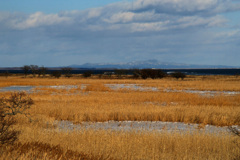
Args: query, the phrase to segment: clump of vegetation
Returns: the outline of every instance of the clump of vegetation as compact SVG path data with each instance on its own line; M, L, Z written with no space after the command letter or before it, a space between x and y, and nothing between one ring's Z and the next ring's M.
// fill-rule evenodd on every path
M137 69L135 71L134 69L133 76L135 78L139 78L141 77L143 79L152 78L150 79L164 78L166 76L166 72L165 74L162 70L158 69L140 69L142 70Z
M42 66L42 67L39 68L37 72L38 73L38 77L40 77L42 75L44 77L45 77L48 69L47 68Z
M72 72L71 74L72 68L68 67L64 67L63 69L62 67L62 71L65 76L65 77L69 78L72 77Z
M13 93L9 98L5 98L5 97L0 98L0 145L12 144L17 140L19 133L19 131L13 130L11 128L16 122L14 118L16 118L14 116L18 114L25 114L26 116L26 112L25 111L30 108L30 107L33 103L33 100L26 95L26 93L22 92L18 92L20 93Z
M177 79L181 78L183 80L186 76L187 75L181 72L175 72L171 74L171 76Z
M60 78L62 73L60 72L62 71L53 71L51 74L51 76L56 78Z
M87 71L83 73L83 77L87 78L92 76L92 71Z
M25 64L22 68L22 69L24 72L25 78L26 78L30 69L30 66L26 65Z

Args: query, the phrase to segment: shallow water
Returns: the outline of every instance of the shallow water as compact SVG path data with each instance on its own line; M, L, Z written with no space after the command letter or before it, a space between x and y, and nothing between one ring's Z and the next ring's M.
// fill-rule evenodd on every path
M89 84L82 84L80 85L72 85L46 86L16 86L2 87L0 88L0 92L13 91L25 91L29 93L38 92L37 88L44 88L63 89L69 90L72 89L77 89L79 86L79 90L81 90L85 89L88 85ZM188 89L182 90L166 89L162 89L163 92L181 92L192 93L201 95L206 96L214 96L223 94L224 95L235 95L240 94L240 92L236 91L215 91L203 90L205 91ZM106 87L108 87L113 90L126 89L137 91L155 91L153 92L162 91L155 87L146 87L141 84L105 84Z
M0 88L0 92L15 91L24 91L29 92L34 91L32 90L36 87L34 86L10 86L8 87L2 87Z
M235 95L240 94L240 92L234 91L215 91L203 90L205 91L199 90L193 90L189 89L185 90L177 90L167 89L162 90L165 92L182 92L191 93L198 94L204 96L214 96L223 94L224 95Z
M58 130L63 131L83 130L86 129L106 130L121 131L145 131L163 131L174 132L187 133L196 131L200 132L209 133L226 133L230 134L228 127L217 127L212 125L208 125L204 126L204 128L201 127L197 124L188 124L180 122L174 122L148 121L117 121L97 122L83 122L80 124L73 124L72 122L68 121L55 121L55 125L56 125ZM240 126L233 126L233 127L238 129L240 132Z
M105 86L106 86L113 90L126 89L128 89L138 91L159 91L158 88L154 87L145 87L141 85L143 84L105 84Z
M24 91L32 93L32 92L37 91L39 91L34 89L38 88L46 88L61 89L67 89L65 90L73 89L79 87L76 85L61 85L59 86L16 86L2 87L0 88L0 92L13 91Z

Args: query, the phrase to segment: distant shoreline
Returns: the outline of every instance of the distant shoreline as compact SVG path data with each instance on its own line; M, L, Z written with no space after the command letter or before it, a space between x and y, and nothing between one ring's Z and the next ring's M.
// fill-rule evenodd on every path
M160 69L167 73L176 72L182 72L188 75L240 75L240 68L197 68L189 69L187 68L183 69L179 68L174 68L176 69ZM82 74L87 71L92 71L93 74L102 74L105 72L113 72L120 69L109 68L72 68L71 74ZM22 74L25 72L19 67L15 67L17 68L0 68L0 73L6 73L6 72L14 74ZM53 68L48 68L48 73L51 73L52 71L61 70L61 68L60 67L57 67ZM127 74L130 75L133 73L134 69L121 69L127 71ZM29 73L31 73L30 71Z

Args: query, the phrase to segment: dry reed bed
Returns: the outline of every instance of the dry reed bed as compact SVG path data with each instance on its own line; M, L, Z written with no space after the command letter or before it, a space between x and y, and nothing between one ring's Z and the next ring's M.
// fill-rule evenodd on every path
M106 121L111 120L122 121L126 120L137 121L164 121L208 124L221 126L232 125L240 125L240 121L239 117L240 113L240 96L225 96L205 97L189 93L174 93L152 92L113 92L115 91L105 92L94 91L87 94L79 95L56 95L52 96L46 95L35 95L31 97L36 101L36 106L32 108L31 113L32 115L39 114L54 118L58 120L68 120L77 123L84 121Z
M239 158L240 149L238 145L240 144L240 139L231 135L219 134L201 134L197 132L192 134L169 133L165 132L160 133L156 131L146 133L142 132L115 132L103 130L85 130L81 132L57 132L48 130L44 130L38 127L29 125L31 126L21 126L22 133L18 144L12 148L8 148L9 152L2 155L1 159L12 157L11 159L17 158L20 159L79 159L99 159L132 159L136 160L141 159L206 159L223 159L230 160Z
M16 85L26 85L39 86L60 85L73 85L90 84L94 84L98 83L103 84L142 84L146 86L150 86L159 88L160 89L166 89L166 88L179 90L186 89L202 90L223 91L240 91L240 79L239 77L237 78L233 76L207 76L207 79L202 76L194 76L194 78L190 77L187 78L182 81L183 80L178 80L171 78L166 78L153 80L149 79L145 80L137 79L93 79L67 78L54 79L52 78L30 78L12 77L6 78L0 77L1 82L0 83L0 87Z
M77 85L79 88L67 90L61 89L44 88L39 92L34 93L29 96L36 102L29 111L32 120L31 124L26 117L22 116L17 117L18 124L14 127L22 132L16 145L12 147L8 147L1 150L0 159L81 159L119 159L227 159L238 159L240 156L240 139L235 136L220 134L203 134L197 132L193 134L185 134L162 132L160 133L156 131L144 133L134 132L116 132L104 130L85 130L81 132L62 132L54 131L53 121L57 120L68 120L77 123L84 121L103 121L114 120L121 121L125 120L140 121L165 121L210 124L219 126L232 125L240 125L240 95L221 95L209 97L191 93L187 93L147 92L135 91L124 89L117 91L110 90L103 84L142 84L145 86L153 86L162 89L162 87L177 89L187 89L192 88L197 89L235 91L240 91L239 81L233 78L219 77L219 81L215 79L202 79L201 77L193 78L190 77L183 81L179 81L171 79L151 80L130 80L126 79L118 80L73 79L54 79L9 77L8 79L1 79L0 86L23 85L43 86L58 85ZM84 90L80 90L80 84L90 84ZM0 96L9 96L11 92L3 92Z
M9 78L8 83L19 85L23 83L26 85L30 84L33 85L75 85L79 86L78 88L70 89L41 88L39 92L30 95L35 102L35 106L29 111L33 116L40 115L53 118L59 120L68 120L77 123L84 121L105 121L112 120L121 121L125 120L138 121L169 121L174 122L197 123L209 124L221 126L230 125L240 125L240 95L234 95L202 96L194 93L172 92L169 93L160 91L158 92L150 92L136 91L124 89L114 91L104 85L105 84L129 84L131 83L142 84L150 86L158 85L166 85L166 88L170 86L183 86L184 88L188 88L187 84L198 86L199 80L189 79L185 81L180 81L164 79L158 80L106 80L84 79L54 79L32 78L14 78ZM235 83L239 81L228 81L228 78L223 78L218 81L208 82L209 79L202 81L202 85L213 84L217 84L221 83L226 84L228 91L231 88L235 87L239 90L239 84ZM80 90L81 84L89 84L84 90ZM11 93L6 92L4 93L0 93L0 95L6 95ZM0 85L7 83L5 79L5 81L1 81Z

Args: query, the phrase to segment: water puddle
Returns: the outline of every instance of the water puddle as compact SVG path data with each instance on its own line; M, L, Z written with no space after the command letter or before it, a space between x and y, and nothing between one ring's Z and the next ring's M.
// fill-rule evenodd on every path
M16 86L2 87L0 88L0 92L15 91L24 91L30 93L36 92L38 91L37 88L47 88L60 89L64 89L68 90L72 89L76 89L79 87L76 85L61 85L59 86Z
M154 122L148 121L118 121L98 122L83 122L80 124L73 124L72 122L68 121L55 121L55 126L56 124L58 131L62 131L85 130L86 129L106 130L121 131L161 131L176 132L185 133L197 131L208 133L230 133L227 126L225 127L218 127L211 125L207 125L203 128L198 124L188 124L180 122L170 122L152 121ZM240 126L234 125L236 126L232 126L240 131Z
M177 90L167 89L162 90L165 92L182 92L191 93L198 94L204 96L210 96L223 95L221 94L226 95L235 95L240 94L240 92L234 91L213 91L203 90L205 91L197 90L189 90L191 89L187 90Z
M46 88L59 89L64 89L68 90L72 89L76 89L79 87L76 85L60 85L58 86L39 86L39 88Z
M193 90L189 89L183 90L165 89L159 90L158 88L154 87L147 87L142 85L144 84L105 84L105 86L111 88L109 89L116 90L125 89L137 91L153 91L158 92L156 91L171 92L181 92L192 93L201 95L206 96L214 96L223 94L224 95L235 95L240 94L240 92L238 91L213 91L203 90L205 91L197 90ZM2 87L0 88L0 92L15 91L25 91L29 93L39 92L41 89L42 88L62 89L69 90L74 89L78 89L79 87L79 91L83 91L89 84L82 84L80 85L63 85L45 86L16 86Z
M108 87L113 90L126 89L138 91L159 91L158 88L154 87L145 87L141 84L105 84L106 87Z
M2 87L0 88L0 92L15 91L21 91L32 92L35 87L36 86L10 86L8 87Z

